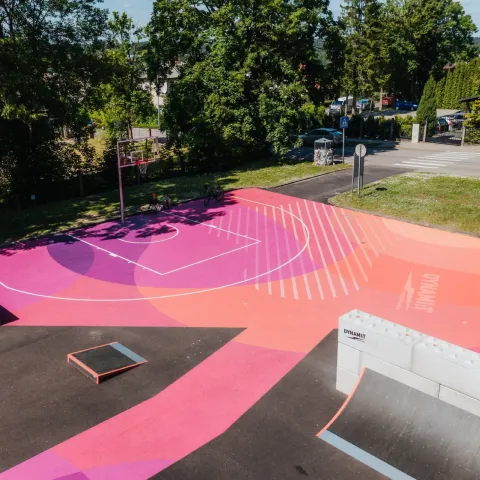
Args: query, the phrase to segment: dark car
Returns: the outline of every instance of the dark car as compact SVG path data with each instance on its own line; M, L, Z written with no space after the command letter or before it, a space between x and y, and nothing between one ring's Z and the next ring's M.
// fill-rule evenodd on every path
M399 110L405 110L416 111L418 108L418 103L416 102L411 101L407 100L397 100L396 103L396 109Z
M334 145L342 144L343 133L333 128L320 128L311 131L299 136L305 146L310 146L314 144L315 140L325 138L333 141Z

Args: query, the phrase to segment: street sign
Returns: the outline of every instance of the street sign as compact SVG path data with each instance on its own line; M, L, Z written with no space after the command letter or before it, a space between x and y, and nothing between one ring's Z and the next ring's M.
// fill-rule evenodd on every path
M358 144L355 149L355 153L356 153L358 157L364 157L366 153L366 149L365 145L362 144Z
M348 128L349 120L347 116L345 116L340 118L340 127L341 129L345 129Z

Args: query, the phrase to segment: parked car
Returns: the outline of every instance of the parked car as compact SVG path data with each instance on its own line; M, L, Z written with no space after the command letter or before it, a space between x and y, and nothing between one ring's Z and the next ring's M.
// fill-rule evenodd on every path
M382 100L382 106L391 107L393 107L393 97L389 96L384 96Z
M314 142L319 139L324 138L328 139L333 141L334 145L338 145L342 143L342 132L332 128L320 128L311 131L299 136L305 146L313 146Z
M447 119L443 117L439 117L437 120L437 128L440 133L445 132L449 130L449 125Z
M340 101L336 100L337 101L333 101L330 106L330 111L333 112L340 112L340 111L343 107L344 103Z
M360 100L356 102L356 108L362 111L370 106L371 102L371 100L367 99L360 99Z
M331 103L330 110L332 112L339 112L343 110L345 105L347 101L346 97L340 97L335 101ZM353 97L349 95L348 100L348 107L351 107L353 104Z
M464 119L464 114L462 113L458 113L456 114L451 116L452 120L452 125L455 127L459 128L463 127Z
M396 109L399 110L405 110L416 111L418 108L418 103L416 102L411 101L407 100L398 100L397 98L396 105Z

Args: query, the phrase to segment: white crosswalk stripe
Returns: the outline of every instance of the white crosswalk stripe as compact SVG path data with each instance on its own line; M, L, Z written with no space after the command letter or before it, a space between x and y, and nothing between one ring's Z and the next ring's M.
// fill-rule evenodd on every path
M393 164L393 166L407 168L413 168L433 170L458 164L465 161L480 161L480 152L441 152L434 154L436 153L427 154L423 156L409 159Z

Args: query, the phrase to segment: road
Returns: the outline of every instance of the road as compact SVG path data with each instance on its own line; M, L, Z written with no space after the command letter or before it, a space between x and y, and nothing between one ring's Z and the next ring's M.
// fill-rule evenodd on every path
M282 186L270 189L271 191L295 197L324 203L328 203L328 199L340 193L342 193L351 189L352 179L352 170L342 170L325 175L319 176ZM365 185L393 175L408 171L407 169L401 169L390 167L377 166L365 169L364 182Z
M464 148L452 146L427 146L423 145L417 148L400 146L398 149L386 150L378 150L372 149L371 153L366 157L366 169L373 167L385 167L396 168L403 171L407 170L425 172L451 174L463 176L480 177L480 148ZM350 156L347 161L353 161Z

